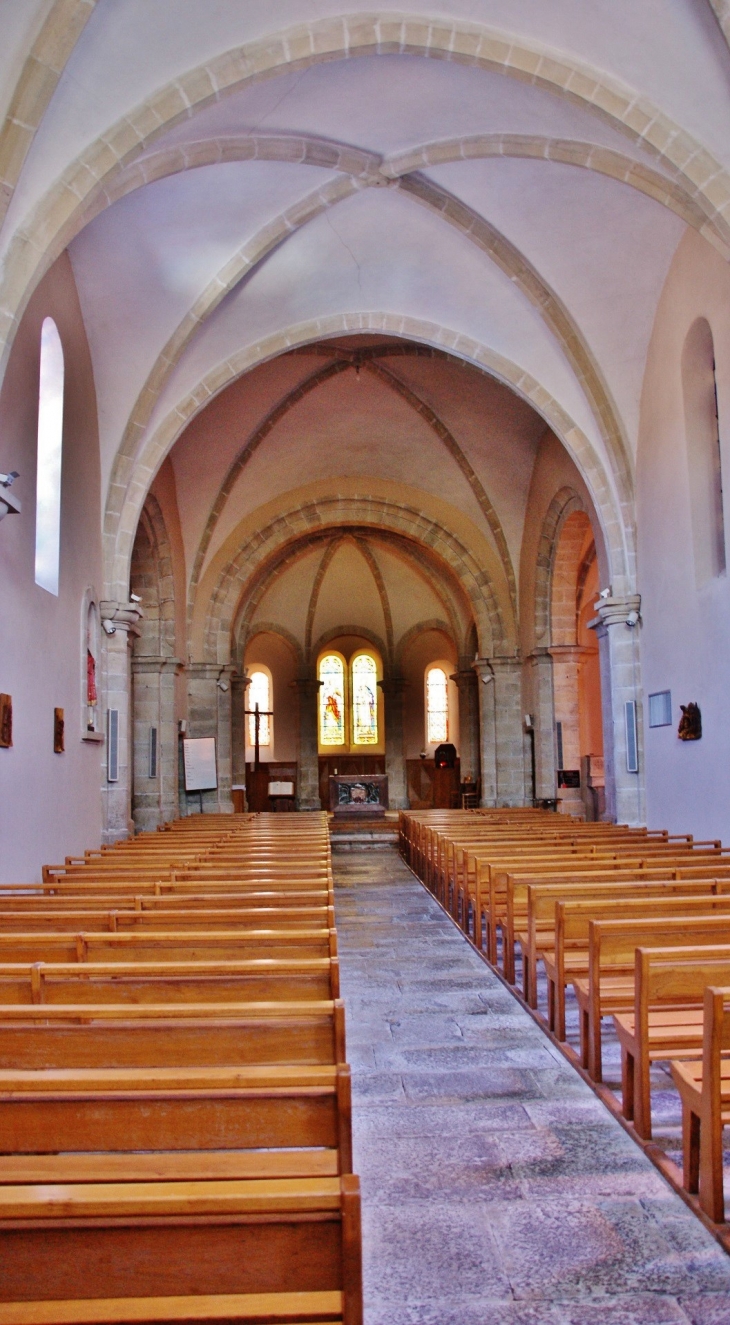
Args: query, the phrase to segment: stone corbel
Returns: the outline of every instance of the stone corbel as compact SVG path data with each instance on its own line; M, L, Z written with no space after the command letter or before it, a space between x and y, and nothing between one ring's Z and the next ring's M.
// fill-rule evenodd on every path
M113 600L103 600L99 604L100 619L104 628L104 622L110 622L115 630L105 633L112 634L119 630L126 632L129 643L135 637L139 636L140 632L138 624L144 614L140 606L133 602L123 603Z
M595 604L596 616L587 624L590 629L596 630L622 624L631 629L637 625L640 619L641 599L641 594L634 594L620 597L609 597L597 600Z

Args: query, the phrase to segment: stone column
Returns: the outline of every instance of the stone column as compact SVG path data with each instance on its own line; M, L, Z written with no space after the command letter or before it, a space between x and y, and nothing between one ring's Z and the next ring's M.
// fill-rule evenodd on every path
M321 682L314 678L298 678L292 683L297 693L299 704L298 757L297 780L297 809L303 811L322 810L319 789L318 736L318 698Z
M556 795L556 767L553 686L553 662L548 648L537 647L527 660L528 673L530 680L531 698L530 702L532 714L535 745L535 795L537 799L553 799Z
M404 737L404 694L406 682L401 676L377 682L384 695L385 768L388 779L388 789L389 805L390 809L405 809L409 806L407 785Z
M588 650L579 644L552 645L549 650L553 663L554 716L557 730L557 723L561 723L563 768L581 771L579 696L580 692L579 678L582 661ZM558 790L559 808L562 812L580 817L584 814L582 788L563 787ZM559 757L556 752L556 764Z
M646 822L643 745L643 715L638 618L641 602L640 594L600 599L596 605L597 616L588 625L596 631L599 643L603 716L606 808L606 817L610 820L639 826ZM636 702L638 773L628 773L627 768L626 716L625 704L632 700Z
M231 796L232 768L231 743L231 682L232 666L209 663L193 662L187 665L188 689L188 736L192 738L201 737L215 737L216 743L218 789L202 792L203 813L233 813L233 805Z
M251 680L246 674L236 671L231 676L231 725L232 757L232 785L245 786L246 782L245 738L245 715L247 690Z
M495 695L494 674L490 661L485 658L475 661L474 670L477 677L479 717L481 784L481 806L492 807L497 804L497 782L495 716Z
M522 663L520 658L492 658L492 666L495 678L494 686L496 758L497 776L497 804L503 806L520 806L525 804L525 737L523 719L522 686Z
M480 709L482 720L482 803L487 805L518 806L525 804L525 736L522 718L522 663L518 657L496 657L491 659L478 659L474 667L485 683L483 689L493 693L481 696Z
M135 830L131 814L132 775L131 746L131 678L130 659L133 640L139 633L138 624L143 614L137 604L105 600L100 603L100 615L103 626L101 637L101 696L103 708L103 730L107 733L107 714L110 709L118 711L118 779L110 783L108 777L108 751L106 743L102 746L102 842L111 843L126 838Z
M133 785L132 810L136 831L152 831L160 824L178 816L178 739L175 718L175 678L184 667L179 659L150 655L132 656L133 698ZM150 778L150 727L157 728L157 768L155 776Z
M459 691L460 768L462 782L470 775L476 785L480 775L480 758L479 679L473 666L465 666L451 676Z

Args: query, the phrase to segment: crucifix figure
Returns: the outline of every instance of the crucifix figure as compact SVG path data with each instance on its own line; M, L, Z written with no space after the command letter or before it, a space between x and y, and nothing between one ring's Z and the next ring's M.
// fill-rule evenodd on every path
M254 717L254 745L255 755L254 770L258 771L260 767L260 723L262 717L269 717L273 716L273 711L266 711L260 710L259 704L256 703L253 710L248 710L244 709L244 717L249 716Z

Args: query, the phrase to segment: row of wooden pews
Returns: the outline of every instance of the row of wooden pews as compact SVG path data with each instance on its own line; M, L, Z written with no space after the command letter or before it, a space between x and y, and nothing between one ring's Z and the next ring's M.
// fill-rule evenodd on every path
M596 1083L602 1080L602 1035L607 1017L612 1017L622 1054L622 1111L643 1141L651 1139L651 1063L668 1060L683 1109L683 1182L688 1194L698 1193L700 1209L715 1223L725 1223L722 1132L730 1122L730 852L720 843L619 825L582 823L545 811L529 809L402 812L399 827L400 849L408 864L474 944L514 987L521 967L522 996L537 1011L540 970L547 983L546 1029L566 1044L566 996L575 999L579 1013L581 1065Z
M247 1325L362 1325L360 1195L352 1167L350 1072L346 1062L344 1009L340 998L329 836L325 814L198 816L44 869L41 885L0 889L0 1325L238 1322Z

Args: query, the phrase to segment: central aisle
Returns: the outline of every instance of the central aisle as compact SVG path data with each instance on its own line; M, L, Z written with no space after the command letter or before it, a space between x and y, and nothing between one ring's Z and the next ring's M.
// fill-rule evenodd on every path
M730 1260L510 994L469 946L392 849L334 854L343 996L347 1006L348 1057L353 1069L355 1168L362 1181L366 1325L639 1325L726 1325L730 1318Z

